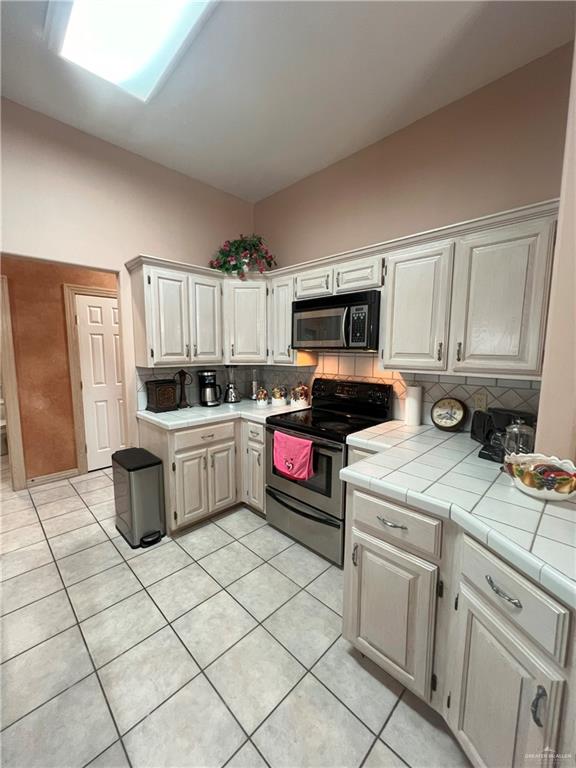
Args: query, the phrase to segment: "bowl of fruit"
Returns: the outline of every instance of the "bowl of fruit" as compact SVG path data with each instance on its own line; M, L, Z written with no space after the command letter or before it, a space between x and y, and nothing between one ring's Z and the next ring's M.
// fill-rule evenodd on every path
M558 501L564 501L576 495L576 467L571 460L561 460L556 457L551 457L540 454L520 454L512 453L505 456L504 469L511 477L517 487L528 495L545 500Z

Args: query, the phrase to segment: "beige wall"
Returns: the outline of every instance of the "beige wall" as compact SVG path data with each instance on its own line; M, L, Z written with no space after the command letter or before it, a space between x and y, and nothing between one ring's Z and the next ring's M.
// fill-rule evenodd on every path
M280 267L555 197L559 195L570 76L571 46L565 46L413 124L391 136L331 166L256 204L255 229L266 237Z
M127 411L130 417L136 411L131 296L128 275L123 264L140 253L205 265L222 240L252 229L253 206L248 203L11 102L2 100L2 216L4 252L119 272L121 316L123 339ZM129 418L130 439L136 443L136 420Z
M576 222L576 57L573 66L569 116L563 169L559 218L551 291L536 444L538 451L576 460Z

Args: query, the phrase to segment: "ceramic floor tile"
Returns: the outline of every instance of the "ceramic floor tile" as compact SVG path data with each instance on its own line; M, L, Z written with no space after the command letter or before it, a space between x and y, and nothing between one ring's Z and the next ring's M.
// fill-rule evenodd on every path
M27 547L35 543L46 540L40 523L34 523L25 527L13 530L0 534L0 552L4 554Z
M212 523L208 523L201 526L194 528L189 532L177 537L178 542L194 559L198 560L208 555L233 541L233 538L221 528Z
M172 541L169 537L165 536L156 543L146 548L138 547L133 548L122 535L121 535L113 539L113 545L122 556L124 560L129 561L133 559L156 551Z
M266 763L251 742L246 742L241 748L226 765L226 768L267 768Z
M40 488L31 490L31 495L35 505L38 506L48 504L46 503L62 500L68 498L77 498L77 494L73 487L67 482L63 484L50 484L44 488Z
M545 514L541 518L540 524L537 531L537 535L545 537L576 548L576 523Z
M146 551L144 554L129 561L130 566L144 586L148 586L193 562L189 555L185 552L174 542L170 542L162 546Z
M551 564L558 570L571 578L576 580L576 550L571 546L537 535L532 546L532 553L546 562Z
M374 738L373 734L353 715L322 685L308 674L272 714L255 734L252 739L269 764L275 768L318 768L322 766L339 766L349 768L357 768L370 748Z
M188 566L152 585L147 589L150 595L168 620L172 621L221 590L220 585L205 572L199 565L193 563Z
M309 594L304 591L296 595L274 613L264 622L264 626L307 668L311 667L327 649L338 637L342 630L342 619L334 612Z
M4 661L28 649L75 624L75 619L66 593L62 590L39 600L2 617L0 621L1 633L1 657Z
M108 541L108 538L97 522L59 535L50 539L50 545L56 560L60 559L102 543Z
M269 565L264 564L229 586L228 590L258 621L262 621L291 597L299 591L298 586Z
M317 677L376 734L380 731L402 692L404 687L367 658L363 656L348 643L344 638L340 638L320 660L312 670L313 674Z
M50 563L22 574L2 583L0 605L2 614L13 611L49 595L63 588L62 582L55 564Z
M306 590L322 602L340 615L342 615L343 607L343 570L335 566L332 566L306 587Z
M387 744L413 768L469 768L470 764L440 716L411 693L406 692L383 730L381 738Z
M265 525L245 536L241 540L242 544L249 548L264 560L268 560L289 547L295 542L291 539L269 525Z
M6 727L91 673L94 669L77 626L71 628L53 637L4 663L2 667L2 726Z
M115 502L112 500L94 504L89 507L91 512L97 520L101 520L113 517L115 517Z
M235 538L239 538L249 533L266 524L266 519L258 515L246 508L241 508L220 518L215 519L215 523Z
M205 557L200 561L201 565L224 587L236 580L255 568L264 561L248 549L238 542L234 542Z
M79 621L83 620L140 591L142 586L127 564L121 563L115 566L68 587L68 594Z
M99 675L116 723L121 734L125 733L197 674L200 670L171 628L167 626L146 639L99 670Z
M283 573L302 587L308 584L330 567L330 563L326 560L298 544L293 546L271 559L270 564Z
M14 497L6 500L3 496L1 505L2 518L6 515L34 508L32 502L29 496L24 497Z
M120 741L117 741L100 755L88 764L87 768L130 768L124 749Z
M75 476L70 478L69 481L73 486L83 483L88 480L94 479L94 478L106 476L104 470L94 470L84 474Z
M46 541L42 541L32 545L0 556L0 580L4 581L26 572L44 565L53 561L52 554Z
M80 768L102 752L117 739L117 733L108 708L95 675L91 675L51 700L4 731L2 742L2 762L3 768L70 768Z
M149 596L144 592L140 592L81 622L81 627L89 649L96 666L100 667L152 634L167 623Z
M184 615L173 623L174 628L199 664L203 668L210 663L239 640L256 626L256 622L230 595L222 591Z
M0 517L0 532L6 532L34 524L38 522L38 517L33 507L6 514Z
M76 481L73 484L77 492L82 495L88 492L99 489L112 486L112 480L106 475L102 474L101 476L88 478L81 480L75 478Z
M540 518L540 513L527 508L518 506L497 500L484 497L475 507L473 511L475 515L494 520L519 528L528 532L535 532Z
M122 562L122 558L114 546L112 542L107 541L91 548L74 554L60 560L58 564L63 580L66 586L73 584Z
M85 506L84 508L43 520L43 525L46 536L50 538L93 524L95 521L93 516Z
M204 677L197 676L132 730L123 739L133 768L219 768L233 755L246 738L244 734L224 704Z
M256 728L297 682L304 673L305 669L260 626L249 634L206 669L206 674L246 731L250 734Z
M86 506L82 500L78 495L74 494L72 497L50 502L40 505L36 505L37 512L40 520L44 521L53 518L78 510L86 510Z
M108 537L111 539L117 538L122 534L117 530L115 522L115 517L108 518L102 519L98 521L100 525Z
M79 493L84 502L90 507L105 502L114 500L114 489L113 484L105 487L90 491Z
M368 756L363 764L363 768L406 768L407 764L382 742L378 740L375 743Z

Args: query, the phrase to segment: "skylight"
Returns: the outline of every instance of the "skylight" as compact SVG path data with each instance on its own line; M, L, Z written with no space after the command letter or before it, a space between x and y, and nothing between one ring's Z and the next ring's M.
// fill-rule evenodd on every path
M119 87L143 101L147 100L210 5L214 0L195 1L185 0L75 0L71 10L61 50L61 56Z

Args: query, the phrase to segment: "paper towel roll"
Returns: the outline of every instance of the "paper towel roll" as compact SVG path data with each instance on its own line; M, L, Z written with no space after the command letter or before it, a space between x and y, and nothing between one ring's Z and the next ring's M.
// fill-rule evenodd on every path
M405 408L405 424L409 426L417 426L421 424L422 412L422 386L408 386L406 391Z

